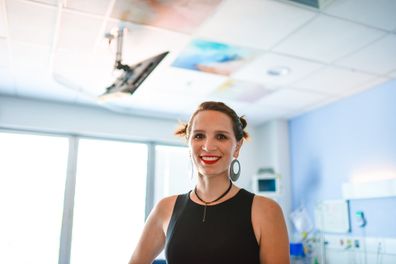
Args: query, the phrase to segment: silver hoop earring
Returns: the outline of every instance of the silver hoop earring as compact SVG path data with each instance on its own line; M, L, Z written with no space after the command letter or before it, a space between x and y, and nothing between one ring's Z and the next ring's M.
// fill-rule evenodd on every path
M232 181L237 181L240 175L241 170L241 166L238 160L236 159L235 159L231 162L230 167L230 176L229 176Z

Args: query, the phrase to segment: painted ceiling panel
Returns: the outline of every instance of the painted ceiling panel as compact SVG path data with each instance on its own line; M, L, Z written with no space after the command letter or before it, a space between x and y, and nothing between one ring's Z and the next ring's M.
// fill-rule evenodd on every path
M117 0L112 13L112 17L122 20L138 23L185 33L191 33L210 15L215 11L221 0L204 1L200 0L178 0L154 1L126 0Z

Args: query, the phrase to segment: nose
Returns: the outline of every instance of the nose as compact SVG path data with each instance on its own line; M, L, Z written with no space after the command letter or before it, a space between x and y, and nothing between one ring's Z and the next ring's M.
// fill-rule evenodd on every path
M203 150L208 152L213 151L217 149L217 146L214 140L210 139L206 139L203 143L202 148Z

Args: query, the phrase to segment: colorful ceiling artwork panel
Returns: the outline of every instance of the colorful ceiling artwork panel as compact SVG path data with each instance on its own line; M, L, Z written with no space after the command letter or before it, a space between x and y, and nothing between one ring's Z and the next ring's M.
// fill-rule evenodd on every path
M132 0L128 1L116 1L113 9L112 16L123 21L128 21L140 24L143 24L189 34L193 33L210 15L212 15L222 0L149 0Z
M172 64L172 66L187 69L210 73L229 76L235 72L248 62L256 53L254 50L232 46L227 44L196 39L195 39L185 48Z
M257 101L263 97L273 92L273 90L267 88L260 84L256 84L248 82L236 80L229 79L221 85L214 91L212 95L221 99L227 99L244 102L248 103L252 103Z

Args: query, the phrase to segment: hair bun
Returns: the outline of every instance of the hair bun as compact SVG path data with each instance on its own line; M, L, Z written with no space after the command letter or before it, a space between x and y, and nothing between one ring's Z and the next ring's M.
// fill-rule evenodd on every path
M239 118L242 125L242 129L243 129L247 126L247 122L245 118L243 117L245 116L243 116L239 117Z

